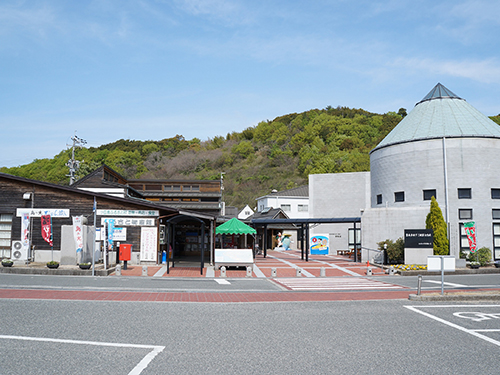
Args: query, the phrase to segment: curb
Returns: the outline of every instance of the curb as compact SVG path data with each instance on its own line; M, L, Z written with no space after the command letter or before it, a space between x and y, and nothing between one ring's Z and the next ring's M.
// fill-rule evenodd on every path
M500 291L496 291L491 293L464 293L460 294L456 293L445 293L444 295L428 294L424 294L418 295L414 294L410 294L408 299L412 301L421 301L425 302L434 301L500 301Z
M53 275L76 276L92 276L92 269L84 270L77 268L64 268L50 269L46 267L17 267L6 267L0 268L0 273L18 274L37 275ZM95 276L108 276L115 271L115 267L112 267L106 270L102 269L95 269Z
M452 275L475 274L500 274L500 268L485 268L483 269L457 269L452 272L444 272L444 275ZM414 276L423 275L421 276L430 275L441 275L441 272L437 271L416 270L412 271L395 271L402 276Z

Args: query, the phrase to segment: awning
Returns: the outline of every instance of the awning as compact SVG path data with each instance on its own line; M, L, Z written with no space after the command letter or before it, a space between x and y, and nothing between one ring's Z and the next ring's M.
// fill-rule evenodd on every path
M255 234L256 230L242 222L236 218L233 218L223 224L219 225L216 229L216 234Z

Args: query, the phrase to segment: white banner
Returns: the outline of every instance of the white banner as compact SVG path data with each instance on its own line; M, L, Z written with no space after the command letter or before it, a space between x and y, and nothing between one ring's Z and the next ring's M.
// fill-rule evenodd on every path
M152 261L156 262L157 244L158 240L157 235L157 227L141 227L141 237L140 260L143 261Z
M30 219L29 214L25 213L22 215L21 226L21 240L24 248L27 249L29 248L29 241L30 223Z
M25 209L19 208L16 211L16 217L22 217L22 215L26 213L31 217L40 217L45 215L49 215L53 218L69 218L70 214L70 209L61 209L39 208L29 208Z
M82 220L82 216L74 216L72 217L73 221L73 231L76 248L76 252L78 253L83 251L83 241Z

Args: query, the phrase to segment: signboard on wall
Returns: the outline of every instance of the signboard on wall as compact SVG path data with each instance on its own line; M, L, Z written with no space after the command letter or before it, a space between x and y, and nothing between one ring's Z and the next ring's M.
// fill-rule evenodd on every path
M16 216L21 218L23 214L27 214L31 217L39 217L49 215L53 218L70 218L70 209L62 209L40 208L30 208L24 209L19 207L16 211Z
M101 218L101 223L108 222L111 220L114 220L115 225L120 226L155 226L156 224L156 219L152 218L122 218L116 217L114 218Z
M329 252L329 235L327 234L317 234L310 237L310 254L328 254Z
M416 249L433 248L433 229L405 229L404 233L405 237L405 248L412 248Z
M157 246L158 240L157 236L158 232L156 227L141 227L140 254L140 261L156 261L157 251Z
M155 210L111 210L99 209L95 211L98 216L159 216L159 211Z

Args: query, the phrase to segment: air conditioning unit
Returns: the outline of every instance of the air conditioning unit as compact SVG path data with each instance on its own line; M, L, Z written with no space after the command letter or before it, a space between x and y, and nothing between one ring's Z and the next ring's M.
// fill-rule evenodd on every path
M13 241L12 243L11 254L11 258L13 261L20 260L27 260L27 248L24 247L22 242L20 241Z

